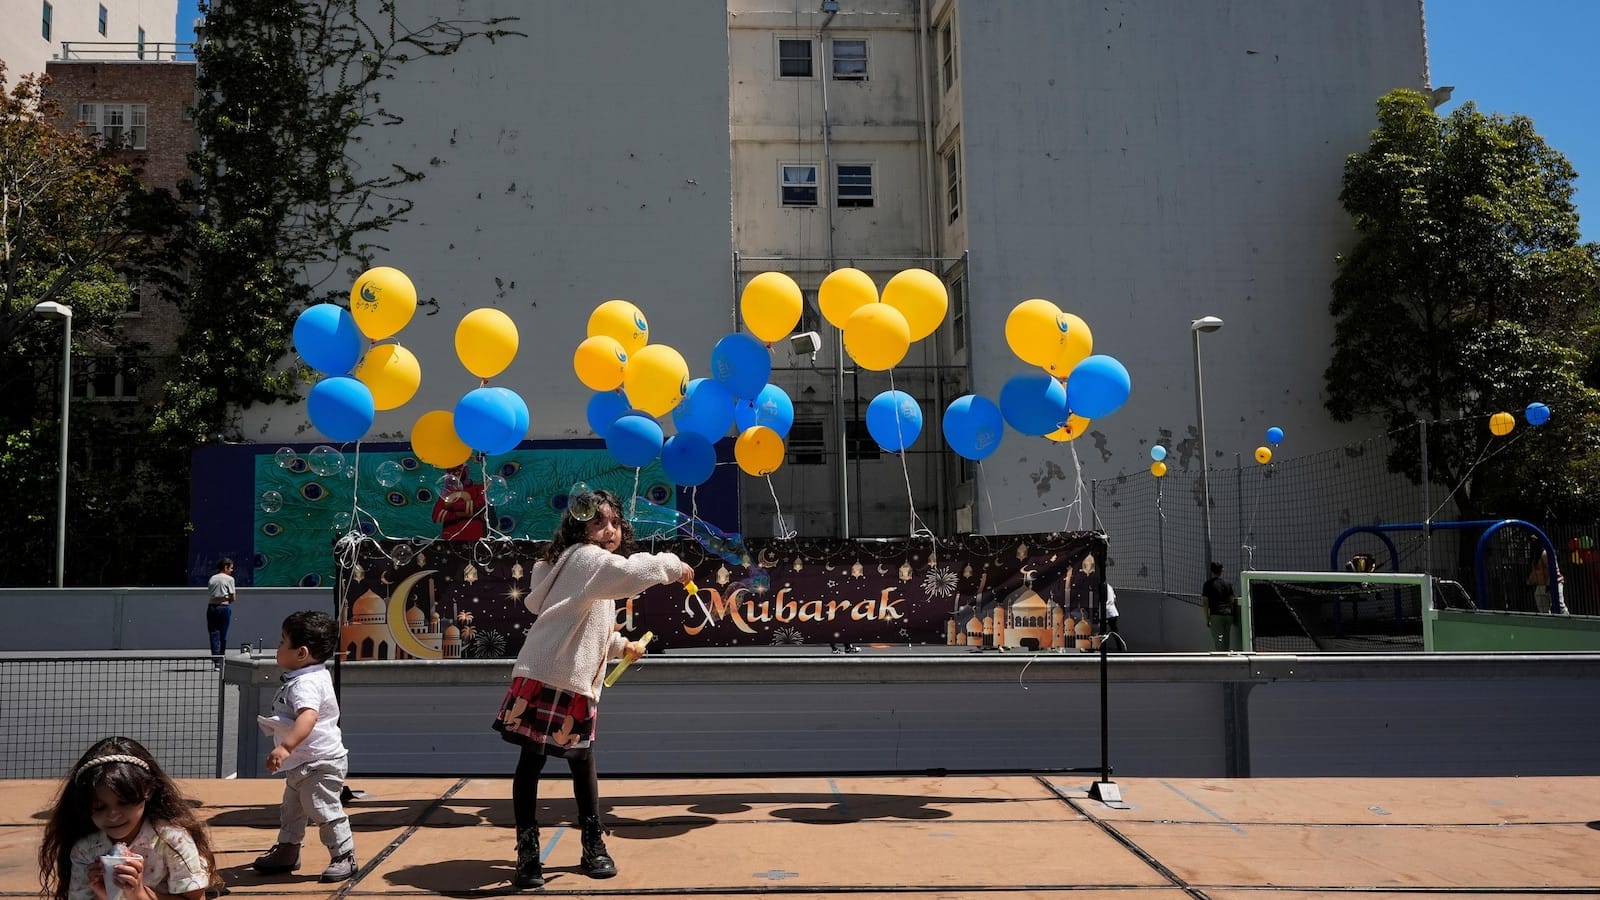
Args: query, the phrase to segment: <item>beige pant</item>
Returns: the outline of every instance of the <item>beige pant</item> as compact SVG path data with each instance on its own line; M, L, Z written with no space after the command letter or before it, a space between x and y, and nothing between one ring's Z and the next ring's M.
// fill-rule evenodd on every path
M346 813L342 806L341 795L348 771L347 758L313 761L288 770L280 812L279 843L301 844L309 821L317 823L322 842L334 858L353 849L353 838Z

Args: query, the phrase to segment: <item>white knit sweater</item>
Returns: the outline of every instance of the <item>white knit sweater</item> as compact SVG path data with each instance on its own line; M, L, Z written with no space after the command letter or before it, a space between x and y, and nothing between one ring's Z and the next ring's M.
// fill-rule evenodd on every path
M672 583L682 577L683 563L672 553L638 553L624 557L587 542L568 547L553 565L542 560L534 565L525 606L537 617L527 635L511 674L532 679L597 700L601 694L605 660L622 656L627 641L616 629L616 601L634 596L652 585Z

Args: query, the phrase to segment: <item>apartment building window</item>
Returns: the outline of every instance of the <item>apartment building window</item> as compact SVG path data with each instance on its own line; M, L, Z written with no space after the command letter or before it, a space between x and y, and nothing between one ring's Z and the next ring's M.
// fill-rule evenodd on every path
M46 0L42 4L42 20L41 35L44 40L49 41L52 39L53 8L51 3Z
M139 386L138 367L133 357L99 356L89 362L82 376L73 378L73 396L80 399L99 400L128 400L137 398Z
M137 58L141 60L145 59L145 54L146 32L141 25L137 30Z
M864 420L848 420L846 424L846 452L848 461L863 461L879 459L882 451L875 439L871 436Z
M101 36L106 36L108 31L108 12L106 7L102 3L98 7L98 31Z
M778 39L778 68L780 77L809 78L813 76L812 55L812 43L810 39Z
M867 64L868 56L867 41L863 39L855 39L839 40L831 41L831 59L832 77L836 80L863 81L867 79Z
M849 164L841 163L836 165L836 179L835 192L837 206L843 208L874 206L873 165L854 163Z
M146 148L147 128L146 104L110 103L80 103L78 127L81 136L93 138L98 137L108 146L120 149L142 150Z
M941 62L942 87L945 92L949 91L954 84L957 76L957 68L953 20L947 22L940 28L939 35Z
M823 422L819 420L796 420L792 424L787 441L788 462L792 465L821 465L825 463L826 448L825 443L825 430Z
M959 151L959 146L955 145L944 155L947 202L947 213L948 221L952 223L956 221L960 213L961 181Z
M948 293L950 316L953 332L954 350L959 351L966 347L965 321L964 272L953 278L948 285Z
M786 207L814 207L818 206L817 181L817 166L808 164L786 164L781 167L781 204Z

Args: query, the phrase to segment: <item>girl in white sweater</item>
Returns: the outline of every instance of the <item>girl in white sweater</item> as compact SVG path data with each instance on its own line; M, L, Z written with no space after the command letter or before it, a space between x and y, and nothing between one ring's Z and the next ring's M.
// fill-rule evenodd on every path
M493 727L506 739L522 747L512 786L517 858L515 883L518 888L543 886L537 815L538 783L547 756L566 758L571 770L582 836L581 868L593 878L614 877L617 869L603 842L604 829L599 819L597 778L591 750L606 660L616 658L636 659L645 653L644 645L624 639L616 628L616 601L636 595L652 585L692 581L694 571L671 553L625 555L632 549L633 532L616 495L602 490L574 497L541 561L535 564L525 605L536 616L513 668L512 681ZM595 510L587 522L574 517L573 508Z

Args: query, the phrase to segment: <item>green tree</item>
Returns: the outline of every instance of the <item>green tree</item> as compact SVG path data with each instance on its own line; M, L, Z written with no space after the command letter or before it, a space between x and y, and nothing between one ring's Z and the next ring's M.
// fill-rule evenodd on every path
M1588 516L1597 512L1596 486L1600 471L1600 396L1592 379L1600 346L1600 245L1579 243L1578 215L1572 200L1577 174L1564 157L1545 143L1526 116L1483 115L1470 102L1441 118L1423 93L1396 89L1378 100L1378 124L1367 151L1347 158L1341 200L1360 236L1350 253L1339 256L1330 310L1336 321L1333 360L1326 372L1327 410L1339 421L1375 415L1396 431L1431 422L1428 441L1430 479L1448 488L1466 515ZM1494 445L1485 418L1497 410L1519 413L1534 400L1548 404L1555 413L1547 425ZM1389 461L1392 469L1421 481L1419 442L1400 440Z
M85 384L96 359L137 361L144 349L121 334L120 314L127 310L143 260L158 247L157 236L144 227L166 203L143 190L136 176L109 151L58 127L59 107L49 99L47 78L28 74L0 97L0 430L0 479L12 500L0 517L0 585L52 584L56 527L62 339L61 324L35 316L33 306L51 300L71 306L75 384ZM102 544L103 534L122 528L138 534L145 514L153 512L160 502L143 504L142 480L133 471L142 424L119 409L93 409L74 402L68 521L69 539L99 563L110 564L120 557ZM97 583L94 571L69 565L68 583ZM98 445L100 465L92 478L84 477Z

